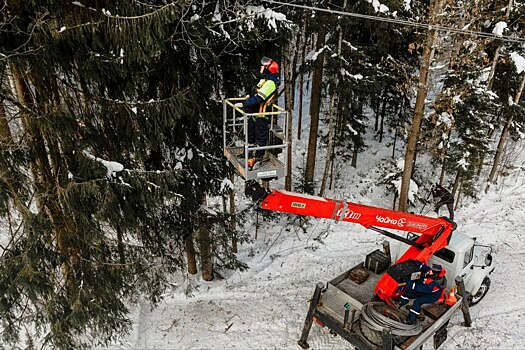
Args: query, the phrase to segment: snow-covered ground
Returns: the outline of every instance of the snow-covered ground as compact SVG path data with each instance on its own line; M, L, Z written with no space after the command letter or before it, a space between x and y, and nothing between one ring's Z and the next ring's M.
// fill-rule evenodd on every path
M303 231L296 218L283 214L278 221L259 221L258 237L252 243L241 246L238 257L249 266L249 270L242 272L230 272L222 279L206 282L197 277L190 282L198 288L190 298L184 294L188 282L177 277L174 288L156 310L145 304L134 312L135 325L130 335L108 349L300 349L297 344L316 283L328 281L363 260L366 254L380 247L385 237L354 224L312 218ZM455 214L459 230L475 237L481 242L493 245L496 270L491 276L492 284L486 297L470 310L473 321L471 328L462 327L463 318L460 312L448 324L448 338L441 348L449 349L525 349L525 302L522 297L525 286L525 248L523 222L525 218L525 178L522 164L477 201L465 200ZM388 151L383 156L377 152L368 152L368 156L361 157L359 169L340 167L339 189L326 196L382 207L392 208L392 198L384 196L384 191L376 185L379 174L375 170L378 162L387 157ZM314 323L308 341L312 349L332 349L347 348L351 345ZM255 217L246 223L255 238ZM294 164L301 164L303 155L295 151ZM370 140L371 150L385 148ZM306 145L296 141L296 149L306 149ZM424 348L432 349L432 343L428 341ZM428 206L425 215L434 215ZM320 157L319 164L325 160Z

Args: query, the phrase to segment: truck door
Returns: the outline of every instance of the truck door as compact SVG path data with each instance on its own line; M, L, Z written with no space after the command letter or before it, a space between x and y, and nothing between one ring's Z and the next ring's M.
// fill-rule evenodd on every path
M471 275L468 273L474 261L473 256L474 250L474 246L471 247L471 248L464 253L462 275L466 283L466 278Z
M486 266L485 262L485 258L490 251L490 247L482 245L478 245L474 244L471 249L465 252L464 261L464 266L462 271L462 275L464 279L465 283L465 287L468 292L475 294L480 286L483 280L492 270L484 268Z
M452 250L447 247L445 247L435 253L429 260L430 264L434 263L442 265L446 269L447 273L446 275L447 279L447 288L450 288L456 286L454 281L455 277L455 271L458 269L456 260L458 254Z

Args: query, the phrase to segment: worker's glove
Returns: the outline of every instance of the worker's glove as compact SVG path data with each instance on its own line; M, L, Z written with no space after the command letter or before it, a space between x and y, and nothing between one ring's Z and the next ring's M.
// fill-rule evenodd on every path
M243 103L241 102L237 102L239 103L235 103L234 106L234 107L241 108L243 107Z

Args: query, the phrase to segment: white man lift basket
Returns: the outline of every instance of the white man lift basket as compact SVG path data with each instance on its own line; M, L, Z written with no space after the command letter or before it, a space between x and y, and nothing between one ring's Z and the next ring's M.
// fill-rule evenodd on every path
M234 106L235 103L241 102L247 98L232 98L223 100L223 142L224 154L237 171L246 181L253 180L267 180L281 178L286 176L287 170L288 145L289 143L288 127L289 119L288 112L276 104L272 104L270 109L263 113L248 113L239 108ZM248 140L248 118L260 116L263 114L270 118L269 133L269 140L266 146L249 145ZM248 160L253 153L258 150L265 150L265 155L262 161L251 169L248 167Z

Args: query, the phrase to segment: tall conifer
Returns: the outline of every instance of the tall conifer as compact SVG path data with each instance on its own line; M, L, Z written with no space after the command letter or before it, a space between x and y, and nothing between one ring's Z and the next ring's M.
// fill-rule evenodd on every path
M220 151L222 114L221 101L226 90L232 94L241 90L240 80L231 77L236 68L229 63L244 50L260 55L256 50L282 36L277 29L287 22L264 17L263 7L246 7L251 1L202 3L197 7L188 2L139 1L68 2L58 1L13 1L2 8L1 70L2 76L0 126L1 151L0 207L2 216L11 217L11 238L2 248L0 264L0 307L2 344L17 344L23 326L46 344L60 348L78 348L110 341L129 328L128 307L144 296L154 304L160 299L173 273L184 268L186 243L194 242L206 271L213 273L213 261L228 268L243 267L227 247L233 232L225 227L226 214L203 207L203 197L220 194L229 171ZM234 63L248 65L248 60L238 59ZM238 83L236 88L225 89L231 83Z

